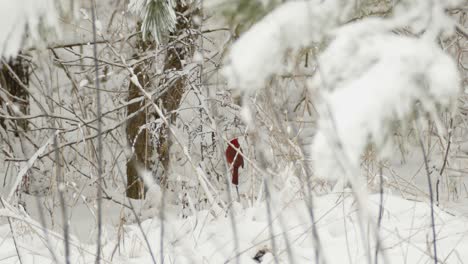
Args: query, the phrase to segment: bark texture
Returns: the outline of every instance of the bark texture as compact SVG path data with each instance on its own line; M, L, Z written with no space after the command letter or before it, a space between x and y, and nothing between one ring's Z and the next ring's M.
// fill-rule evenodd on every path
M144 199L145 191L144 185L138 174L138 166L144 167L146 169L150 169L152 166L151 158L153 154L153 147L148 129L141 129L148 123L149 109L143 108L146 104L147 100L127 105L127 115L135 115L128 120L126 128L128 143L132 148L133 154L127 162L127 197L135 199ZM147 90L150 85L150 79L148 75L148 72L151 66L151 63L144 63L135 67L134 72L143 88L143 89ZM140 53L150 49L154 49L154 43L150 41L139 38L137 41L138 54L136 56L138 59ZM129 88L128 100L130 100L143 96L139 88L132 82L130 81Z
M142 199L145 195L145 190L144 185L139 177L137 169L138 166L144 166L149 170L153 171L154 165L163 169L159 180L161 186L166 186L170 159L169 155L171 142L168 126L162 122L153 135L152 139L150 132L146 129L139 132L140 127L150 122L150 116L157 120L161 118L150 106L147 110L140 111L145 104L145 101L129 105L127 109L129 115L133 114L137 112L136 116L130 119L127 124L127 134L129 142L134 148L134 155L127 161L127 196L136 199ZM167 86L163 93L155 99L156 103L160 106L164 113L168 113L179 108L185 89L187 78L182 72L183 68L183 61L192 56L195 38L193 29L197 27L193 20L193 16L199 13L197 9L191 10L189 5L182 5L179 0L176 7L177 19L177 23L176 30L170 34L169 39L170 45L167 46L167 50L163 68L165 77L160 84L161 87ZM150 82L147 69L149 69L148 65L143 64L135 68L134 72L137 76L140 83L146 90ZM132 83L129 84L129 100L142 96L138 88ZM143 50L154 49L155 43L148 40L144 41L140 39L138 44L139 50ZM156 150L157 160L160 164L154 164L152 158L154 150ZM176 121L176 115L166 116L171 123ZM183 38L179 39L183 34Z
M22 57L20 55L14 59L9 59L7 66L3 63L1 64L0 79L0 106L2 110L0 113L11 116L18 116L17 111L21 112L21 115L29 115L29 97L27 92L22 85L28 86L29 82L29 67ZM9 123L6 119L0 117L0 125L5 129L11 129L15 131L15 135L18 136L19 132L28 130L28 121L24 119L11 120Z

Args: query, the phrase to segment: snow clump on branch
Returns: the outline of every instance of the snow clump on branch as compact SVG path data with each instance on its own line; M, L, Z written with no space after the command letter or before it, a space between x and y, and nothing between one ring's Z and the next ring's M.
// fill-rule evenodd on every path
M263 87L268 78L282 70L284 54L290 49L296 50L314 43L320 43L329 31L348 19L350 13L342 7L353 6L353 0L336 0L326 1L312 0L310 1L293 1L283 4L268 15L240 37L238 41L233 45L229 54L227 64L223 70L230 86L246 90L250 89L254 90Z
M393 129L395 122L410 121L420 112L429 115L441 129L438 113L445 110L453 111L460 88L460 77L455 63L450 56L442 51L435 41L437 36L451 33L454 24L444 12L447 7L435 0L432 6L425 1L415 1L413 7L406 10L400 8L392 19L369 18L343 27L336 31L334 39L318 59L319 70L311 86L319 87L323 100L319 107L320 116L317 133L313 145L314 168L317 176L334 180L350 171L358 172L361 156L369 144L374 144L381 158L385 158L387 154L385 150L392 144ZM413 37L397 35L393 31L401 26L406 26L418 31L419 37ZM419 12L419 17L416 8L423 8L432 12Z
M48 0L24 0L20 1L0 1L0 16L2 24L2 30L0 30L0 56L8 58L16 56L19 50L23 49L26 40L25 36L28 34L27 40L31 43L37 43L38 40L43 40L44 38L45 29L51 29L57 33L57 19L59 16L56 10L56 6L60 4L60 1Z
M460 0L402 0L395 6L388 7L389 18L360 18L354 1L331 0L327 1L310 0L285 3L256 24L232 46L224 72L229 85L234 88L255 90L263 87L271 76L282 71L284 55L287 51L329 42L327 47L318 57L318 69L311 86L317 88L323 100L319 107L320 113L318 131L313 146L314 165L317 176L334 179L351 168L354 172L358 171L361 156L369 144L375 144L378 150L382 150L391 143L392 124L396 121L410 121L418 106L437 121L436 110L453 109L460 87L460 78L454 61L437 46L436 39L453 33L454 21L446 14L446 10L460 4ZM395 30L405 28L414 33L413 37L396 35Z

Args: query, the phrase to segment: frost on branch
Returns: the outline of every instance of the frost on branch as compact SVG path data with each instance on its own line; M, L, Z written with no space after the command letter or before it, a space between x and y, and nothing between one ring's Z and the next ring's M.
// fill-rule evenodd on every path
M373 143L378 150L382 150L391 143L393 121L409 120L418 107L437 120L437 111L452 108L459 91L460 81L456 65L447 54L441 51L435 43L427 40L395 35L396 34L384 32L382 21L372 20L350 25L337 32L336 38L319 58L320 72L315 80L315 85L323 89L323 101L320 108L320 117L318 130L313 146L314 165L317 176L335 180L346 169L359 167L360 158L368 144Z
M253 26L249 31L242 35L238 41L233 45L228 58L228 64L224 69L224 73L228 80L230 86L242 89L256 89L262 87L270 76L281 71L283 67L283 56L288 49L296 50L302 47L321 42L327 33L338 25L348 19L350 12L347 12L344 7L349 6L353 6L354 1L348 0L335 0L325 1L313 0L311 1L293 1L285 3L268 15L262 20Z
M55 29L58 16L56 12L56 1L52 0L24 0L20 1L0 1L0 15L2 27L0 31L0 56L7 57L15 56L22 47L25 39L25 35L28 34L28 40L33 43L38 40L44 39L44 30L48 28Z

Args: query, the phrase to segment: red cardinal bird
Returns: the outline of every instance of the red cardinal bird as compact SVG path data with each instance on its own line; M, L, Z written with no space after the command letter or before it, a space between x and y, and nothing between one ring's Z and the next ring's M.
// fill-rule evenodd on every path
M234 147L230 146L229 144L226 150L226 158L228 163L231 168L232 166L232 184L236 185L237 187L238 183L238 173L239 167L244 167L244 161L243 156L239 153L242 153L242 149L241 149L237 138L233 138L230 142Z

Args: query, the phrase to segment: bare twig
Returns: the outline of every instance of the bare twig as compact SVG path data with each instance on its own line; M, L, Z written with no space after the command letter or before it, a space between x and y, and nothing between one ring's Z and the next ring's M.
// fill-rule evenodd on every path
M60 157L58 147L58 138L57 140L58 135L56 134L54 138L55 160L57 185L59 194L60 206L62 215L63 227L64 244L65 250L65 260L66 264L70 264L70 257L69 236L69 227L68 223L67 210L65 202L64 194L65 186L64 178L62 174L61 167Z
M458 25L457 23L456 28L457 33L458 33L467 39L468 39L468 31L467 33L466 29L462 28L464 27L459 24Z
M381 246L381 241L379 236L378 235L380 231L380 230L383 214L383 172L382 165L380 165L379 180L380 178L379 185L379 192L380 196L379 203L379 209L377 225L377 241L375 253L375 264L378 264L378 254L380 250Z
M440 179L442 176L447 164L448 158L448 156L450 149L452 138L453 122L453 118L451 118L450 121L450 125L448 133L448 140L444 158L443 163L439 172L439 178L437 179L436 186L436 203L438 207L439 205L439 189Z
M12 234L12 239L14 244L18 259L20 263L21 264L23 264L22 258L20 253L19 248L17 243L16 238L10 217L7 217L8 225L9 223L10 230ZM5 206L3 200L4 199L0 199L0 203L1 202L3 207L5 208Z
M423 156L426 171L428 184L429 192L430 203L431 213L431 223L433 239L434 263L437 264L438 261L437 256L437 250L436 235L435 227L434 206L434 199L432 187L431 176L430 178L431 172L429 166L426 150L425 150L423 141L422 140L420 132L418 130L418 136L419 142Z
M96 1L92 0L92 14L93 36L94 42L93 49L95 72L96 100L97 100L97 112L98 124L97 139L98 143L96 159L97 159L97 175L98 179L97 188L97 194L98 226L96 252L96 259L95 263L98 264L100 263L101 255L101 246L102 224L102 133L102 123L101 118L102 114L101 107L101 98L99 86L99 72L97 56L97 46L96 39L97 41L96 24L96 13L95 2Z

